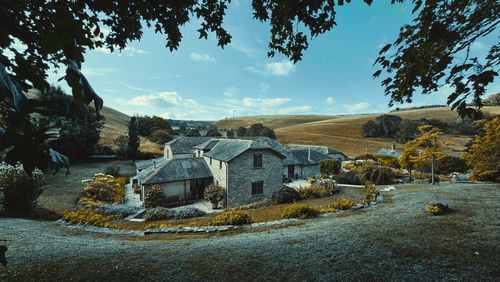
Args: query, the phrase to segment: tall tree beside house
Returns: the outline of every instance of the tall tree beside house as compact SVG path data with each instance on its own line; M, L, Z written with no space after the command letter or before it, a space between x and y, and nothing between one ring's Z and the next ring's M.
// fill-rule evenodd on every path
M423 162L431 162L431 174L432 172L431 181L433 185L435 183L434 166L435 161L444 158L446 155L442 153L443 149L443 145L439 138L443 133L439 128L429 125L423 125L418 128L421 135L415 139L407 143L408 149L409 152L416 151L414 152L421 151L416 155L410 153L409 157L410 161L415 164L419 164Z
M258 124L253 124L247 129L246 130L246 136L251 137L257 137L261 136L268 137L276 140L276 136L274 130L268 127L261 124L262 123L256 123Z
M135 161L138 150L140 144L140 140L137 133L137 118L134 116L130 118L128 130L129 128L128 135L128 142L127 146L128 150L128 154L129 158Z
M216 129L211 129L207 131L205 135L207 137L220 137L222 136L220 132Z
M475 139L468 152L464 153L464 157L467 162L467 164L473 167L472 179L477 180L500 181L500 117L497 117L488 122L482 121L483 129L485 131L483 136L476 135Z
M416 162L414 159L418 157L417 148L416 146L411 146L413 145L409 142L405 144L405 148L400 157L399 158L399 163L402 169L407 169L409 173L409 180L411 183L412 179L412 171L414 168L422 166L425 162Z

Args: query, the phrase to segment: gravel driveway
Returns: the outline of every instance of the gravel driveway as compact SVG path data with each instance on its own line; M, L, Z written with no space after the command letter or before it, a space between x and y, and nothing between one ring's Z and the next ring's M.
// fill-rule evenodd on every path
M0 268L0 280L124 280L258 280L492 280L499 280L500 250L500 184L442 184L436 185L398 185L394 191L384 192L385 203L376 206L335 217L310 220L301 225L242 234L201 236L197 235L184 236L170 235L135 237L125 237L86 233L63 227L54 222L23 219L0 219L0 243L8 246L9 273ZM432 202L442 202L456 210L449 215L432 217L425 214L425 207Z

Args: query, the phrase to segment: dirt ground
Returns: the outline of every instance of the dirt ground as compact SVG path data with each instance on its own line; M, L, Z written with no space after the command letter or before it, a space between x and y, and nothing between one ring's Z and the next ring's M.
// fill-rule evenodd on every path
M0 280L12 281L107 280L207 280L211 281L288 280L431 280L436 281L451 280L498 281L500 258L500 184L441 183L437 185L397 185L395 191L383 192L384 203L358 211L344 214L335 217L306 220L302 224L288 227L259 230L255 232L203 235L163 235L136 237L115 236L87 233L64 227L54 222L28 219L0 218L0 244L7 245L8 272L0 268ZM439 216L426 216L426 206L434 202L442 202L454 210L450 214Z

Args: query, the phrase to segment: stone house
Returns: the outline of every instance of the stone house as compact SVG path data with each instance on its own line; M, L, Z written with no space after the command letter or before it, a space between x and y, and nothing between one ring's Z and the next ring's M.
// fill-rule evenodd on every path
M323 155L325 155L332 159L338 159L342 162L348 159L348 157L343 153L332 148L325 146L303 145L295 144L291 144L287 147L291 150L309 150L314 151Z
M300 150L291 150L296 159L300 161L300 165L298 165L298 169L296 171L297 176L299 176L295 178L300 178L305 179L312 176L319 174L319 164L322 160L327 159L331 159L326 155L324 155L312 150L308 149L302 149Z
M265 144L252 140L229 139L191 138L181 137L188 140L179 140L167 143L164 158L138 162L137 168L138 172L137 178L141 191L142 200L148 188L155 184L160 185L170 202L201 198L203 193L203 188L213 182L225 188L227 193L225 207L232 207L262 200L269 199L274 191L281 187L282 181L283 160L285 156Z

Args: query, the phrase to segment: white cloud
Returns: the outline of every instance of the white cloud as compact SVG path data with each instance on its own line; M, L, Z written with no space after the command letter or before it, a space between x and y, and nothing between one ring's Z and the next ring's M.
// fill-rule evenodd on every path
M149 52L148 51L129 46L126 46L125 48L121 50L115 49L115 54L117 54L117 56L123 56L121 55L129 56L133 56L136 54L149 54ZM96 51L107 54L111 54L111 50L108 48L104 46L94 49Z
M344 109L345 108L350 112L359 112L365 110L369 108L370 104L365 102L360 102L362 103L359 103L351 105L344 105Z
M191 59L195 61L210 62L214 62L216 61L215 58L210 56L211 55L205 54L191 53L190 56Z
M230 86L226 88L223 93L225 95L223 96L230 97L234 97L236 94L238 90L236 87Z
M266 93L270 88L270 86L266 84L263 83L259 85L260 90L262 93Z
M119 98L115 100L120 103L125 104L137 106L144 106L158 108L163 108L170 107L176 105L190 107L194 106L198 106L195 100L191 99L184 99L179 96L177 92L161 92L159 93L154 93L146 95L137 96L129 100Z
M251 71L251 72L260 74L267 75L271 74L277 76L288 76L292 72L295 70L295 65L289 61L285 60L284 60L280 62L278 62L268 63L263 66L259 67L259 68L251 66L246 68L246 70Z
M292 100L289 98L273 98L269 99L255 98L244 98L243 101L243 105L249 107L254 107L269 108L281 106L290 102Z
M112 72L120 71L120 69L112 68L94 68L82 67L82 73L87 76L93 76L91 75L97 76L101 76L106 74Z
M292 107L280 109L278 111L279 114L300 114L309 113L312 109L312 107L307 105L308 106L302 106Z
M287 76L295 69L295 65L293 64L289 61L284 60L281 62L275 62L266 64L266 70L271 72L273 75L282 76Z
M335 104L335 99L332 97L327 97L326 102L326 104L330 105Z

